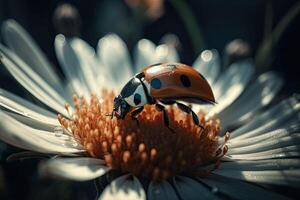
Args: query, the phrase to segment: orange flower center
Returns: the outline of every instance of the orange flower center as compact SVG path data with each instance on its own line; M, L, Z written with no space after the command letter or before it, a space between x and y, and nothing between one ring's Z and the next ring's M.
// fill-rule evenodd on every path
M220 123L218 119L211 119L205 122L205 114L201 112L197 114L204 129L194 124L192 117L181 111L175 106L166 107L170 122L170 127L175 131L172 132L164 126L162 113L157 111L153 105L146 105L144 111L138 115L138 123L131 118L129 113L124 120L113 119L105 114L111 113L113 106L113 99L115 96L114 92L103 91L101 99L93 94L89 103L82 97L73 96L74 106L74 110L69 119L63 117L59 115L58 119L62 126L73 134L75 138L86 150L90 156L103 159L105 160L107 165L113 169L139 176L143 176L155 181L164 180L172 176L180 174L206 175L218 165L220 159L227 151L226 143L229 137L227 133L221 141L219 135L220 127ZM66 105L68 111L70 107Z

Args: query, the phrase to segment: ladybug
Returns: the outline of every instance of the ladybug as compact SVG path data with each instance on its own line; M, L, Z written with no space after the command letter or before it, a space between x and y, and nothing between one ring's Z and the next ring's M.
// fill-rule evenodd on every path
M182 111L192 115L193 120L195 124L203 128L200 124L198 117L192 109L186 105L177 101L189 103L204 104L215 104L215 99L212 90L206 79L197 71L191 67L187 65L179 63L160 63L152 65L145 68L131 79L128 82L122 89L119 95L114 100L114 106L111 117L115 116L119 119L124 119L126 115L130 112L132 119L137 121L137 115L142 112L145 104L155 104L157 110L163 113L163 117L164 125L171 130L172 130L169 126L169 120L168 115L165 109L165 105L169 105L176 104Z

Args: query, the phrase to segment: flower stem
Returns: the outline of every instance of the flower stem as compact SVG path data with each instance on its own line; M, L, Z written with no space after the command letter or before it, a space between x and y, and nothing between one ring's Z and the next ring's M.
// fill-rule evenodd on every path
M264 28L264 40L270 36L272 32L273 20L273 0L266 0L265 11Z
M283 33L300 12L300 2L297 2L288 12L280 21L276 26L271 34L267 37L266 36L260 46L256 52L255 58L255 62L259 72L263 72L267 70L270 67L272 59L271 58L271 53L273 49L276 45L281 37Z
M191 39L194 50L197 56L203 49L204 51L205 47L202 31L201 33L201 31L195 17L192 12L192 11L187 3L183 0L168 0L180 16L184 24Z

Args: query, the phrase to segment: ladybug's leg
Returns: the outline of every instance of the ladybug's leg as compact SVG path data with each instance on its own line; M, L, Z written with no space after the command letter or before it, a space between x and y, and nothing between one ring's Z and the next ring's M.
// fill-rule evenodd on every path
M139 126L139 122L137 118L137 115L143 111L144 107L143 105L142 107L140 107L136 109L131 112L131 116L132 120L135 120L136 121L138 126Z
M156 100L152 97L151 96L148 92L147 88L145 84L142 79L146 76L145 75L144 72L141 72L135 75L135 77L139 79L142 85L144 91L146 95L146 97L148 104L155 104Z
M165 109L165 106L162 105L157 103L158 104L155 104L157 111L162 112L163 112L163 116L164 124L170 131L174 133L174 130L169 127L169 118L167 113Z
M176 101L172 100L164 100L160 99L159 101L164 104L167 105L172 105L176 103Z
M111 115L111 119L113 119L114 115L114 111L112 111Z
M192 117L195 124L199 126L203 129L205 128L200 124L199 119L195 112L189 107L181 103L177 102L176 103L177 105L179 109L180 109L188 114L192 114Z

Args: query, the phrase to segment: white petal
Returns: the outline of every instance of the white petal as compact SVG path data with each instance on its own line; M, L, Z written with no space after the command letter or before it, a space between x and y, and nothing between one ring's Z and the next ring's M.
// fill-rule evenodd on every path
M134 50L135 66L135 68L137 72L141 70L144 67L157 63L158 61L155 55L155 53L156 45L152 42L149 40L145 39L141 39L137 44Z
M249 61L245 61L243 62L235 63L230 66L225 73L224 72L213 86L212 86L216 101L219 103L213 107L208 115L208 117L212 115L216 114L220 112L235 101L240 95L244 90L252 77L254 73L254 68L253 64Z
M8 49L1 45L0 46L1 55L0 58L2 63L6 68L14 77L21 85L42 102L57 111L63 114L67 114L63 106L67 100L62 97L49 85L37 74L25 63L20 59L12 52Z
M78 68L79 72L83 75L84 80L89 89L92 93L97 94L101 91L101 87L105 81L102 79L105 79L105 75L103 71L101 74L101 68L97 62L94 49L90 46L84 41L79 38L75 37L74 38L65 41L70 43L69 45L71 46L74 51L74 53L77 58L79 62ZM98 82L98 80L103 80L102 82Z
M73 37L67 42L70 42L72 46L72 47L78 56L80 56L85 57L88 61L89 64L91 64L91 69L92 67L94 72L95 70L95 73L99 73L99 69L96 62L97 62L95 51L95 49L86 42L83 40L77 37Z
M71 46L69 42L62 34L60 34L56 36L55 41L55 49L56 55L61 66L67 78L73 89L77 94L81 96L82 95L86 97L89 97L89 90L84 76L81 70L80 69L80 61L78 57Z
M224 157L223 156L223 160L231 160L229 161L236 160L261 160L266 159L285 158L289 158L300 157L300 145L294 145L290 146L282 147L264 151L254 153L244 154L231 154Z
M241 124L242 122L247 121L251 117L260 109L265 106L269 104L273 98L277 95L283 84L283 79L273 72L266 72L258 77L245 91L240 97L229 106L219 113L218 112L218 117L222 122L222 130L226 130L227 127L233 126L237 124Z
M100 197L99 200L115 200L119 199L134 200L144 200L146 199L146 195L144 190L141 184L136 177L129 175L126 175L119 177L113 181L105 188Z
M268 199L272 200L281 199L286 199L285 197L275 193L267 191L261 187L260 187L241 181L212 174L207 178L201 179L203 178L199 178L199 180L213 189L211 190L217 193L222 193L233 199L238 199L249 200L256 199L259 197L263 197L263 199Z
M28 33L14 20L8 20L3 23L2 28L2 33L5 41L10 48L24 61L43 79L54 88L61 93L63 93L62 82L45 56L38 46Z
M57 158L51 159L41 164L40 168L40 172L44 175L45 175L61 179L67 179L75 181L85 181L94 179L101 176L106 173L109 169L110 168L106 167L104 161L99 159L94 158L82 157L77 157L73 158Z
M291 187L299 187L300 185L300 169L291 169L287 170L278 170L252 171L247 171L225 170L217 170L213 172L213 173L227 177L251 182L260 183L265 183L277 185L287 185Z
M28 150L35 151L43 153L60 154L68 154L79 153L84 151L73 138L62 133L56 135L55 131L52 132L35 129L28 126L19 122L6 114L0 111L0 139L14 146Z
M30 102L26 100L11 93L0 88L0 106L5 108L13 112L17 113L21 115L50 125L56 126L60 125L57 119L57 115L49 111Z
M299 133L300 131L300 125L295 125L293 126L288 126L284 128L277 129L273 131L259 134L259 135L251 137L247 139L243 139L237 140L239 139L233 140L228 142L228 146L230 149L253 145L260 143L264 143L268 141L279 139L285 137L289 137L287 136L293 137L293 135Z
M296 134L292 134L289 136L287 136L279 138L271 139L255 144L252 145L235 148L230 148L229 146L228 155L235 154L246 154L253 153L270 150L272 149L284 147L289 146L299 145L300 143L300 136L299 132L298 134L294 133Z
M256 135L260 135L262 133L271 131L284 126L288 126L290 124L295 124L299 123L300 119L299 113L300 109L299 97L296 95L284 100L278 104L272 107L268 110L260 115L258 115L251 121L245 125L237 129L231 133L231 140L248 138Z
M57 121L57 125L53 125L46 122L45 121L37 120L27 117L23 115L20 115L16 113L8 111L2 111L6 114L10 116L21 123L26 125L35 129L49 131L49 132L53 132L53 131L56 127L60 127L61 126Z
M123 85L133 76L132 67L128 50L125 43L123 42L121 38L114 34L110 34L100 39L98 45L98 54L101 62L106 68L106 69L109 73L109 74L116 84L119 87Z
M255 171L274 170L280 170L293 169L300 168L300 160L298 159L269 159L269 160L249 161L240 161L228 162L224 162L220 165L219 170L227 170L246 171Z
M217 79L220 73L221 67L220 62L220 58L219 53L215 50L205 50L200 54L193 64L193 67L198 71L206 78L210 85L212 85Z
M229 66L227 70L223 73L222 73L215 84L213 84L213 91L217 100L228 92L228 89L233 86L238 85L245 86L246 83L248 83L254 72L254 67L252 62L247 60L248 61L243 61L235 63Z
M200 183L192 179L187 177L180 176L173 179L173 181L174 185L178 192L178 193L182 200L187 200L206 199L219 199L218 197L214 195L211 191L206 188Z
M30 151L20 151L22 152L13 153L9 155L6 159L6 162L9 162L22 161L26 159L35 159L33 158L42 159L48 158L52 155L49 155L41 153Z
M159 63L171 62L175 62L175 63L179 62L179 56L176 49L174 47L163 44L162 44L156 47L156 49L155 54L154 54L157 60L156 62Z
M148 189L147 196L149 200L166 200L170 199L175 200L179 200L179 198L176 194L174 189L167 181L163 181L158 183L151 182L149 185Z

